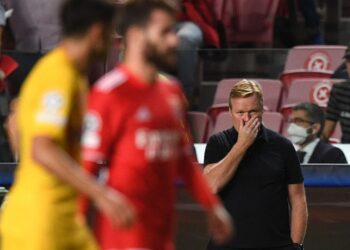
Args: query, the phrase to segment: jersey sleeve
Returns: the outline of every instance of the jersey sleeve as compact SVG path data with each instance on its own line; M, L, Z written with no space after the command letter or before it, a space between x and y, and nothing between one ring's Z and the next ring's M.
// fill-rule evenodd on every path
M55 77L48 77L48 83L37 91L37 99L33 103L33 118L32 129L33 135L41 135L50 137L50 138L59 140L63 138L66 132L66 128L72 108L72 105L74 96L78 94L78 89L77 82L75 82L72 75L67 74L58 79Z
M113 96L109 93L104 93L97 91L92 91L88 99L88 109L84 121L84 127L82 143L83 149L83 157L84 161L90 161L100 163L107 159L112 149L112 143L115 143L116 135L120 125L121 118L120 113L121 106L116 109L110 110L116 105L113 105L117 100L110 101Z

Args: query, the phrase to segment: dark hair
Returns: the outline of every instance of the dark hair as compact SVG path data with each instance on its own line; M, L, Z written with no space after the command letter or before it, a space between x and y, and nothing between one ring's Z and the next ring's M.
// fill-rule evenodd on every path
M118 17L118 21L117 30L120 35L124 36L129 28L134 25L139 26L146 26L148 23L151 15L153 11L158 10L162 10L167 12L172 15L174 15L177 13L178 7L175 0L130 0L126 4L119 6Z
M306 115L309 120L314 124L315 123L319 123L320 125L320 130L317 136L320 136L322 132L324 126L325 120L325 115L323 109L316 104L307 102L303 102L301 103L296 105L293 109L294 111L303 110L306 112Z
M93 24L98 23L106 24L107 25L111 24L113 20L116 16L116 5L110 1L104 0L66 0L63 5L61 9L60 16L62 28L62 32L63 36L81 36L85 34Z

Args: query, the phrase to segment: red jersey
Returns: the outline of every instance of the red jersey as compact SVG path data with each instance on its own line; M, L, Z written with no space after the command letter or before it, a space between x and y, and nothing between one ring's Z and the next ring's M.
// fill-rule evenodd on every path
M89 98L89 104L86 127L83 139L85 165L91 172L91 162L108 161L108 175L107 184L125 195L135 207L137 215L137 223L130 229L113 228L109 222L102 214L97 217L97 237L103 249L118 249L137 248L157 250L173 250L173 236L175 188L175 179L180 176L198 200L208 209L217 203L217 199L210 191L198 167L193 163L192 146L186 139L182 123L185 116L185 108L180 88L176 83L159 80L151 85L143 82L130 72L124 65L113 70L98 81L94 87Z

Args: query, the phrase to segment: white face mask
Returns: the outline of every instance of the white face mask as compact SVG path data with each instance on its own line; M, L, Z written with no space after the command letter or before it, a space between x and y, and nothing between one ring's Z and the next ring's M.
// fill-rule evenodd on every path
M309 135L310 135L308 132L309 128L305 128L295 124L296 123L291 123L289 126L287 131L289 140L294 144L300 145L304 143Z

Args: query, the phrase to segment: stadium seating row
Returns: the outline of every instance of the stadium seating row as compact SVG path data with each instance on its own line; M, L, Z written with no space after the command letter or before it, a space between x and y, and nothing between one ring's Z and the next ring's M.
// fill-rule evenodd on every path
M294 106L301 102L310 102L315 103L324 108L326 108L330 94L333 85L344 80L338 79L330 79L330 77L337 68L342 62L346 47L344 46L296 46L289 51L284 70L280 76L280 80L274 79L253 79L260 83L264 94L264 110L263 121L266 126L282 134L286 135L287 120ZM218 83L213 102L206 113L193 112L189 112L188 116L193 134L194 141L200 143L206 142L209 136L221 130L229 128L232 124L229 112L228 101L229 92L234 84L242 79L223 79ZM341 135L339 124L332 135L331 142L339 142Z

